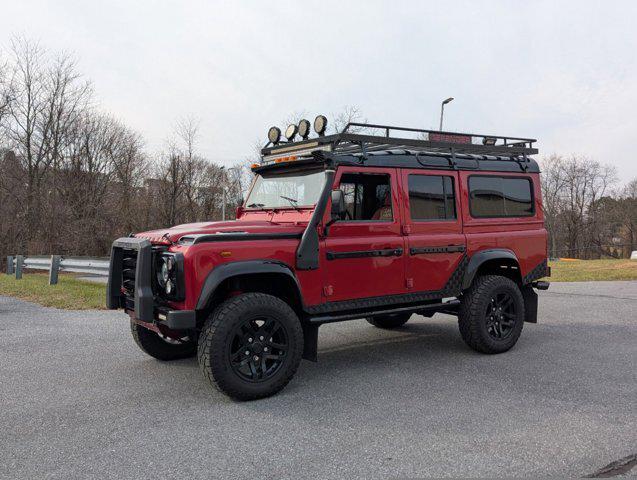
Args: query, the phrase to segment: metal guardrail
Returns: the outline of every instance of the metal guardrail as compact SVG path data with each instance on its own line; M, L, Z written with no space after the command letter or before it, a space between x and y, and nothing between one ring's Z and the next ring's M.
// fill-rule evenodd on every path
M27 256L17 255L7 257L7 275L15 275L15 279L22 279L22 274L24 269L44 270L49 271L49 284L53 285L58 283L58 277L59 271L88 274L98 276L108 276L110 259L107 257L64 257L59 255L45 256ZM637 251L633 251L630 258L632 260L637 260Z
M59 255L45 256L27 256L17 255L7 257L7 275L15 275L15 279L22 279L22 274L24 269L44 270L49 271L49 284L53 285L58 283L58 275L60 271L87 274L99 276L108 276L110 259L107 257L64 257Z

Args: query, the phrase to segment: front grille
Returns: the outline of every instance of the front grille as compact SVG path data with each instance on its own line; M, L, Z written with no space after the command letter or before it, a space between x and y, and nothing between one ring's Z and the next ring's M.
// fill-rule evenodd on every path
M133 237L123 237L114 241L111 250L111 260L109 268L109 276L107 284L107 308L112 309L124 308L134 313L136 319L146 322L153 321L153 293L151 289L152 279L152 246L149 240Z
M128 309L134 309L135 285L136 270L138 251L130 249L123 249L122 268L122 292L125 297L125 307Z

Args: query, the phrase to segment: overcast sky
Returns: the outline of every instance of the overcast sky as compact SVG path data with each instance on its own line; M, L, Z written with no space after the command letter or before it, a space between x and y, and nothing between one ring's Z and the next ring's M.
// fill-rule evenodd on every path
M149 151L159 151L177 118L191 115L201 120L200 148L210 159L230 165L248 157L257 138L265 139L267 128L298 111L305 111L311 121L316 113L334 114L347 105L356 105L371 122L437 129L441 99L455 97L445 112L445 130L535 137L541 154L578 154L616 165L622 182L637 176L637 156L632 145L637 139L637 1L512 2L295 1L242 2L184 1L19 1L3 2L1 40L6 48L13 33L37 39L50 50L68 50L77 56L80 70L93 81L100 106L144 135Z

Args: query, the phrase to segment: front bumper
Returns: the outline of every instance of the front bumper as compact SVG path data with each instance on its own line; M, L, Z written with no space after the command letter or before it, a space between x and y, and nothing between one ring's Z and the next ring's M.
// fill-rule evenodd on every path
M160 309L162 308L156 310L155 315L155 319L156 323L163 325L172 330L181 330L194 329L196 326L196 312L192 310L176 310Z
M196 315L194 311L186 310L171 310L165 307L156 305L152 287L152 246L149 240L141 238L129 237L116 239L112 245L107 288L106 306L110 309L124 308L135 320L146 323L157 323L174 330L190 329L196 327Z

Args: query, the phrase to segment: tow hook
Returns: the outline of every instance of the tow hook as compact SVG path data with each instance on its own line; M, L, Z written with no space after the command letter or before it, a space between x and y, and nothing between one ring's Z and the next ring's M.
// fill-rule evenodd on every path
M550 285L550 282L544 281L534 281L536 282L532 282L532 287L539 290L548 290Z

